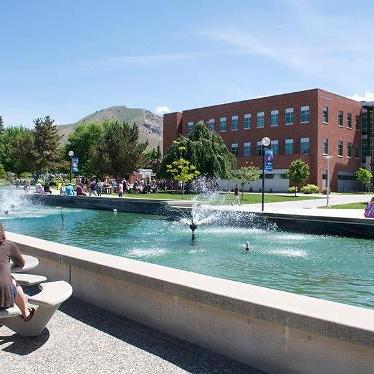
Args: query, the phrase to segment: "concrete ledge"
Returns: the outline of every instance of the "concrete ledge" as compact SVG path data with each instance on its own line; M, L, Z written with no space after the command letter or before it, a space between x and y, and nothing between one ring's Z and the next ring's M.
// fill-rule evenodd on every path
M251 365L269 373L323 373L374 373L374 310L356 307L207 276L87 250L12 233L8 233L8 238L16 243L24 253L37 256L41 263L35 272L46 275L50 280L63 279L71 282L76 297L105 309Z
M32 194L34 195L25 195L26 199L30 200L34 203L39 203L54 206L60 206L74 208L102 210L107 210L111 211L116 208L118 212L130 212L148 214L160 214L166 205L167 200L154 200L137 198L133 199L127 198L118 198L78 196L47 195Z

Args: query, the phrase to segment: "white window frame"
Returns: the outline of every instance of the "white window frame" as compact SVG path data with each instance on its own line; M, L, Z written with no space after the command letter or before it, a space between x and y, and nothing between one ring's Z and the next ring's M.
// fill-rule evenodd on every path
M243 157L250 157L251 155L251 142L244 142L243 145ZM249 155L245 155L245 149L248 148L249 148Z
M294 109L293 107L291 108L286 108L285 111L285 125L292 125L294 124L295 116ZM287 122L287 114L290 114L288 113L292 113L293 121L291 122Z
M279 110L272 110L271 113L270 121L270 125L271 127L275 127L279 126ZM272 123L272 119L273 115L277 115L277 123L275 124Z
M220 120L219 127L219 131L222 132L226 132L227 130L227 118L225 117L221 117ZM225 128L223 131L222 128L221 123L224 122L225 122Z
M192 121L188 121L187 124L187 133L189 134L193 131L194 127L194 122Z
M306 138L300 138L300 154L309 154L310 152L310 138L308 137L304 137ZM306 144L306 139L308 143L308 153L302 153L301 149L301 145L304 141Z
M244 130L248 130L251 129L252 123L252 117L250 113L247 113L243 115L243 128ZM244 127L244 124L246 119L249 119L249 127Z
M231 148L231 153L233 154L237 157L239 157L239 144L237 143L231 143L231 147L230 150ZM236 148L237 150L237 154L235 155L233 152L233 148ZM235 147L232 146L237 146Z
M237 115L232 115L231 120L231 131L238 131L239 129L239 116ZM236 128L233 128L232 125L233 121L237 121L237 125Z
M309 123L310 119L310 109L309 105L307 106L301 106L300 109L300 120L302 116L302 112L305 111L309 112L308 113L308 120L306 121L300 121L301 124L304 124Z
M265 112L257 112L256 119L256 128L264 128L265 126ZM260 116L261 118L262 116L262 126L258 126L259 122L258 120Z
M285 139L285 149L284 154L289 155L294 154L294 142L292 137L292 139L288 138L289 139ZM292 144L292 153L288 153L286 152L287 146L287 144Z

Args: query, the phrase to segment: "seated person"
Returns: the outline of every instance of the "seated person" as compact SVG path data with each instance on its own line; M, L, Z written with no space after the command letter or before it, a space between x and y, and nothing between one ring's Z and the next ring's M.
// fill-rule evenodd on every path
M364 212L364 216L367 218L374 218L374 198L373 196L371 200L369 203L368 202Z
M86 196L86 194L83 190L83 186L80 184L79 183L76 187L76 195L79 196Z
M68 196L74 196L75 194L73 186L69 183L65 188L65 194Z
M17 286L15 281L11 275L11 267L8 259L12 260L15 266L23 267L25 263L21 254L17 247L12 243L6 240L5 235L4 228L0 225L0 310L12 307L16 304L22 313L22 318L26 321L30 321L34 314L35 309L29 307L21 286Z

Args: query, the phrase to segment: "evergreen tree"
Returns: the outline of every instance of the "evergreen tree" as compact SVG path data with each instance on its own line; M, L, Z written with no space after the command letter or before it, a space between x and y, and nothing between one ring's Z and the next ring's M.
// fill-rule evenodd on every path
M60 136L57 127L54 122L50 117L51 116L47 116L43 118L38 118L33 121L35 126L34 131L35 136L34 149L34 154L38 171L46 171L52 168L53 169L59 160L59 149Z
M235 157L227 148L221 137L216 133L208 128L204 122L201 121L196 124L194 131L186 137L181 135L171 146L167 151L162 161L160 175L167 177L167 166L178 160L182 157L194 165L201 174L209 178L230 178L231 172L235 162ZM182 153L180 149L184 149Z

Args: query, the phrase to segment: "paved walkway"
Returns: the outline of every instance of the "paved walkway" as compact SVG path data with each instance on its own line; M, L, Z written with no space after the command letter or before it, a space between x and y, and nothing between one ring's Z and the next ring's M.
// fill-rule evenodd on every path
M34 374L73 374L140 373L144 374L171 373L234 373L259 374L260 372L242 364L175 338L163 334L85 303L72 298L61 306L61 310L57 312L45 331L40 337L32 339L19 337L10 330L4 327L0 327L0 372L5 374L17 374L21 373Z

